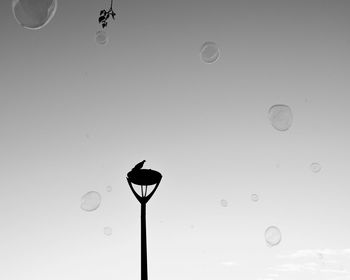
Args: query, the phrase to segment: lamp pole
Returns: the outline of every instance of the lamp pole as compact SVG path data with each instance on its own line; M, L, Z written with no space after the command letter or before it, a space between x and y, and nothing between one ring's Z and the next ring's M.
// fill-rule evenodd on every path
M147 260L147 247L146 228L146 203L141 203L141 280L148 280Z
M146 205L157 189L161 180L162 176L159 172L149 169L134 169L128 173L127 180L131 190L141 205L141 280L148 280L147 259L147 249L146 226ZM134 189L133 184L141 186L141 197ZM147 187L150 185L155 185L154 189L147 195ZM146 187L145 191L142 190L144 186Z

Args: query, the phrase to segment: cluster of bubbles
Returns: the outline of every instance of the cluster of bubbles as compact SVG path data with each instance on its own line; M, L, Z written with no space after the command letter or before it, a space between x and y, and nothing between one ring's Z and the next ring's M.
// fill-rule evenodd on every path
M86 193L81 197L81 204L80 206L82 210L89 212L94 211L98 209L101 203L101 196L98 192L94 191L90 191ZM108 236L112 235L112 228L107 226L103 229L105 235ZM112 187L111 186L107 186L106 189L108 192L112 191Z
M207 41L201 46L200 51L200 56L202 61L209 64L213 63L217 61L220 55L219 49L216 43L215 42Z
M12 10L14 17L18 24L27 29L37 30L42 28L48 24L51 21L55 14L57 9L57 0L12 0ZM293 116L291 108L288 105L278 104L270 107L268 112L271 125L278 131L285 131L289 129L293 122ZM200 47L200 57L203 62L209 64L216 62L220 55L219 48L215 42L207 41ZM95 191L89 191L81 197L81 209L90 212L98 209L101 203L101 195ZM272 247L278 245L281 241L281 233L279 228L275 226L269 226L265 231L265 240L268 246ZM109 41L106 31L102 30L96 31L95 40L98 45L105 46ZM321 165L315 162L310 165L311 172L318 173L321 169ZM108 236L112 235L112 227L104 227L104 234ZM256 193L251 195L251 200L255 202L259 201L259 197ZM228 203L226 199L221 199L220 203L222 207L227 207ZM105 191L111 192L113 187L107 186ZM190 228L195 228L192 224Z
M45 26L51 21L55 14L57 9L57 0L12 0L12 9L13 15L18 24L26 29L37 30L41 29ZM95 41L98 45L103 46L108 45L109 39L105 30L98 30L95 35Z
M275 105L271 106L268 112L269 118L271 124L276 130L280 131L284 131L288 130L291 126L293 122L293 115L290 107L286 105L280 104Z
M279 228L275 226L269 226L265 231L265 238L266 244L270 247L272 247L278 245L281 241L281 233Z
M282 237L281 232L279 228L275 226L269 226L265 231L265 238L266 244L270 247L272 247L278 245L281 241ZM220 203L222 207L226 207L229 205L228 204L227 200L221 198ZM256 194L251 194L251 200L255 202L256 202L259 200L259 196Z
M289 106L281 104L271 106L268 112L271 124L276 130L280 131L284 131L288 130L291 126L293 122L293 115L291 110ZM200 51L200 57L203 62L209 64L216 62L220 56L220 52L218 47L216 43L208 41L201 46ZM281 241L281 233L278 227L274 226L269 226L265 231L265 240L268 246L271 247L278 245ZM259 201L259 196L256 194L251 194L251 201L255 202ZM227 207L228 203L226 199L221 199L220 203L222 207Z
M98 192L94 191L90 191L86 193L81 197L81 206L80 206L82 210L90 212L98 209L101 203L101 196ZM112 190L112 186L109 185L105 187L107 192L111 192Z
M282 237L281 232L279 228L275 226L269 226L265 231L265 238L266 244L270 247L272 247L278 245L281 241ZM220 203L222 207L226 207L229 205L228 204L227 200L221 198ZM255 202L256 202L259 200L259 196L256 194L251 194L251 200Z
M56 12L57 8L57 0L12 0L12 10L14 17L18 24L27 29L37 30L42 28L48 24L52 19Z
M310 168L312 172L316 173L320 172L321 168L321 165L319 163L315 162L313 163L311 163Z

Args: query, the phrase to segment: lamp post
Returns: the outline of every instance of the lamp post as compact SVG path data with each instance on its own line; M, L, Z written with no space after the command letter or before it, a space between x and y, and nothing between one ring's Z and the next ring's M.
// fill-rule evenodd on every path
M147 261L147 250L146 227L146 205L157 189L162 178L162 175L158 172L154 170L148 169L141 169L145 160L136 165L127 175L127 180L131 190L141 205L141 280L148 280ZM133 184L141 187L141 196L136 192L133 186ZM152 191L147 195L147 188L152 185L155 185Z

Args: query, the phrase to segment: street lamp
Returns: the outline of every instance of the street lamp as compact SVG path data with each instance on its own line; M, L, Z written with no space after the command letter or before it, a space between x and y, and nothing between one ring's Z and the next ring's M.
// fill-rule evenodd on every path
M146 161L142 161L135 166L127 175L127 180L131 190L141 205L141 280L148 280L147 263L147 250L146 227L146 205L157 189L162 178L162 175L158 172L154 170L148 169L142 169L143 163ZM141 196L134 190L133 184L141 187ZM147 195L147 186L155 185L152 191Z

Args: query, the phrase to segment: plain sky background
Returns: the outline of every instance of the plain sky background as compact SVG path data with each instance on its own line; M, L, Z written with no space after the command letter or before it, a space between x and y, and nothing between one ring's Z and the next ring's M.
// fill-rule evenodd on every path
M95 34L101 28L97 21L100 10L109 8L109 1L59 0L56 15L42 30L28 30L20 26L13 17L10 0L1 0L0 5L0 255L0 278L8 280L140 280L140 206L128 187L125 174L140 160L147 160L144 167L157 170L163 174L162 182L147 207L148 270L150 280L233 280L350 280L350 148L350 66L350 0L242 0L238 1L208 0L120 0L114 5L118 18L106 28L110 42L105 46L96 45ZM268 109L275 104L288 104L293 111L293 126L286 132L275 131L268 120ZM220 58L212 65L200 61L199 50L205 41L215 41L220 49ZM80 199L87 191L98 191L103 198L97 211L87 212L80 210ZM263 232L270 225L278 226L283 234L281 244L271 248L266 245ZM310 170L311 162L319 162L323 168L318 174ZM111 237L103 234L105 225L114 229ZM259 202L253 202L250 197L253 192L259 195ZM229 203L222 208L221 198ZM112 192L105 191L108 185L112 186Z

